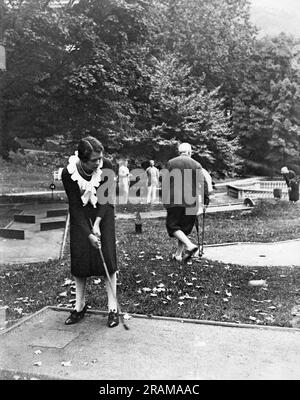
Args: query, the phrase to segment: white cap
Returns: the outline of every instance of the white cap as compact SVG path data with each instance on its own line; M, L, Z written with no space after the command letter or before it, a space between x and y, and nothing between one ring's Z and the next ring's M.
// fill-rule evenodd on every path
M288 174L289 172L288 168L286 167L282 167L281 170L281 174Z
M183 143L179 145L178 149L179 153L187 153L191 152L192 148L191 150L191 145L188 143Z

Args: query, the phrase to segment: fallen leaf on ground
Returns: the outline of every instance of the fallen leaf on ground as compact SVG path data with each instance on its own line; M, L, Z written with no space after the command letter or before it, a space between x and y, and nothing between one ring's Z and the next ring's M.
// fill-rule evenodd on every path
M272 316L268 316L264 318L266 319L264 320L267 320L269 322L274 322L275 320L276 319Z
M66 277L64 284L61 286L67 286L72 284L73 282L71 279L67 278Z
M42 362L40 361L35 362L33 365L36 366L41 366L42 364Z
M253 321L257 321L257 318L255 317L250 316L249 319Z
M71 361L63 361L62 360L61 365L65 367L69 367L73 364L72 363Z
M179 297L179 299L182 299L180 300L185 299L197 299L197 297L194 297L187 294L186 294L183 296Z

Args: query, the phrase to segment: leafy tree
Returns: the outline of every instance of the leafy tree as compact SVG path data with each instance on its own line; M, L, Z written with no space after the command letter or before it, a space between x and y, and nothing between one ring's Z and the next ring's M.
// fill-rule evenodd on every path
M204 86L202 82L192 77L191 68L184 64L182 66L174 56L168 56L163 60L157 60L156 68L151 80L152 84L152 117L153 125L149 133L149 138L145 141L152 149L152 155L165 159L176 154L176 145L180 142L188 141L192 145L195 158L209 169L222 173L227 170L232 170L237 166L238 160L236 153L238 146L237 141L232 138L232 133L229 127L229 119L224 113L223 101L219 95L219 88L209 92Z
M270 172L274 171L284 164L299 165L300 138L299 119L299 70L295 69L292 62L294 57L293 52L294 45L293 40L281 34L279 37L263 39L257 42L256 50L247 69L248 74L237 97L234 102L233 126L235 134L239 138L241 145L240 155L246 160L246 165L255 167L256 171L259 164Z
M153 30L153 35L162 52L173 53L183 62L191 66L193 75L199 77L205 76L205 85L209 90L222 85L222 90L229 97L239 87L239 83L243 76L244 67L252 50L256 31L250 22L249 1L245 0L166 0L154 2L154 14L160 30Z
M4 38L8 54L7 61L7 70L2 87L2 95L4 112L3 121L5 135L3 139L4 148L8 146L14 136L33 136L43 137L57 132L57 127L63 119L60 94L58 89L62 82L65 62L68 53L65 47L66 33L64 25L58 11L45 10L45 1L20 1L10 1L6 9L6 17L4 31Z
M108 0L94 1L83 0L71 9L52 9L46 6L49 2L39 1L13 1L8 9L9 21L5 30L5 40L10 51L8 59L8 69L3 90L5 113L3 119L5 123L6 141L15 136L33 136L44 137L59 133L72 133L75 140L84 134L93 134L101 139L110 151L120 149L122 137L130 134L134 129L145 109L143 101L143 87L147 85L147 72L143 64L143 38L146 33L146 28L142 18L144 2Z

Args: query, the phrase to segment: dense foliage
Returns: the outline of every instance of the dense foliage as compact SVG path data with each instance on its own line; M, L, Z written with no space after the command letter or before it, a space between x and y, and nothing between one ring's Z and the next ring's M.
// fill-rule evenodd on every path
M282 35L274 38L256 39L256 32L249 19L249 2L245 0L100 0L61 1L65 7L52 7L54 1L42 0L5 0L2 4L3 39L7 52L7 72L0 72L1 107L0 142L2 156L7 156L15 138L52 138L58 135L75 142L83 135L92 134L100 139L110 154L143 160L153 158L163 162L175 155L178 142L188 141L193 145L195 157L207 168L219 174L231 174L239 172L278 172L279 167L286 164L297 170L299 166L300 147L299 134L299 43L293 38Z

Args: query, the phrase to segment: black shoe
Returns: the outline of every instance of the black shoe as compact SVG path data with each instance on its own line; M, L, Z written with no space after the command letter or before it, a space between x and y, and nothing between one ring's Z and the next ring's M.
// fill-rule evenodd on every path
M89 304L85 304L84 308L79 312L75 310L72 311L70 315L65 322L66 325L69 325L74 324L80 321L84 316L86 311L87 311L88 305Z
M110 328L116 327L119 323L119 317L118 313L114 311L110 311L108 315L108 319L107 326Z
M196 247L191 250L186 250L186 254L183 258L183 261L186 262L192 258L198 250L198 247Z

